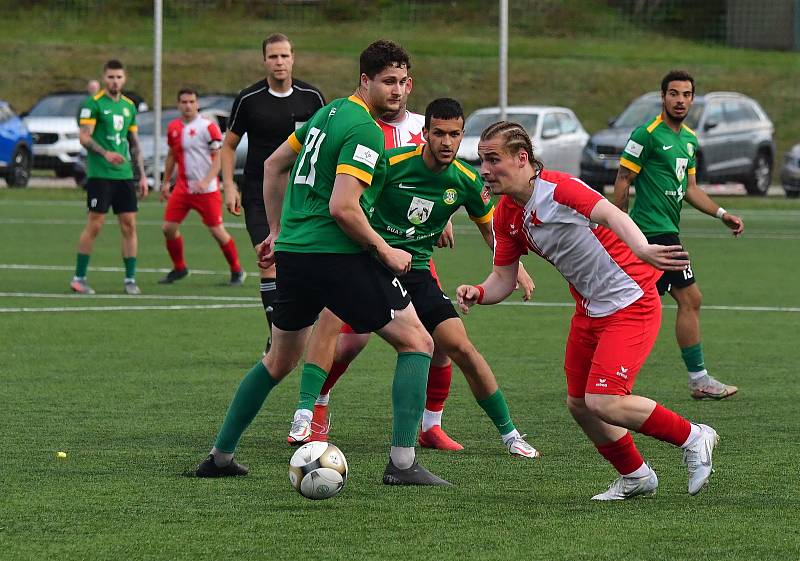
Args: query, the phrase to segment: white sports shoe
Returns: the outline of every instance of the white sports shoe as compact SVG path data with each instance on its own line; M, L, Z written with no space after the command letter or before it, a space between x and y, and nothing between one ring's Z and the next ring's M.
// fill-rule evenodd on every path
M710 375L707 375L696 382L689 381L689 387L692 399L702 400L707 399L720 400L730 397L738 392L738 387L720 382Z
M524 440L525 435L516 436L505 443L510 454L532 459L540 457L540 452Z
M629 499L637 496L650 497L655 495L658 485L658 479L656 473L651 469L650 474L640 478L622 476L612 482L607 491L593 496L592 500L604 501Z
M311 419L304 417L300 417L293 421L290 431L287 437L287 442L291 445L300 445L306 443L310 438L312 434L311 425Z
M689 495L695 495L701 491L707 484L710 477L713 472L712 459L713 448L719 443L719 436L713 428L703 424L698 424L701 430L700 434L690 446L684 450L683 460L687 467L688 471L688 491Z

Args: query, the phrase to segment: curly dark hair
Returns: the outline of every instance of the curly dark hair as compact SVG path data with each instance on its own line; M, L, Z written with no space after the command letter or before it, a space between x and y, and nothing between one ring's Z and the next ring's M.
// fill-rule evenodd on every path
M393 66L399 68L405 67L410 70L411 67L409 54L403 47L396 43L389 40L382 39L374 42L367 47L360 55L360 73L366 75L371 81L379 73L388 67Z

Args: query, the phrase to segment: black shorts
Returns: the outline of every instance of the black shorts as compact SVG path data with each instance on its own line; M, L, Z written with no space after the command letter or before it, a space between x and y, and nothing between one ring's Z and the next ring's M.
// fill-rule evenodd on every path
M429 270L425 269L413 269L400 278L403 287L407 290L418 316L428 332L432 334L436 327L445 320L459 317L450 299L441 289L438 283Z
M697 282L690 264L684 271L665 271L656 284L660 296L670 291L673 287L680 288L685 288ZM682 244L677 234L661 234L647 237L648 243L668 246L673 245L682 245Z
M138 208L137 188L133 180L126 180L97 178L89 177L86 184L87 208L90 212L104 214L108 212L109 207L113 208L114 214L137 212Z
M295 253L276 251L277 290L273 308L273 324L283 331L297 331L313 324L323 308L327 308L359 333L368 333L382 328L393 319L395 310L405 309L411 301L406 290L392 273L375 259L366 254Z

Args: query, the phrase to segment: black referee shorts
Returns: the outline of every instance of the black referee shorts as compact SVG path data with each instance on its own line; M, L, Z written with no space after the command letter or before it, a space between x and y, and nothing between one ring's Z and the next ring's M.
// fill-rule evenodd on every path
M327 308L359 333L367 333L381 329L393 319L395 310L405 309L411 301L409 295L398 279L382 264L367 254L297 253L278 251L276 255L277 291L273 308L273 325L285 331L297 331L312 325L323 308Z
M244 212L246 228L254 247L266 239L269 234L269 229L263 196L263 182L262 178L250 178L245 175L241 189L242 197L242 208Z
M657 282L657 289L660 295L662 295L672 290L673 287L682 288L695 284L696 280L690 262L689 265L684 271L665 271ZM669 233L667 234L661 234L647 237L648 242L651 244L663 245L667 246L674 245L682 245L678 235Z
M428 269L413 269L399 279L403 286L408 292L420 320L428 332L432 334L437 326L447 319L459 317L449 297L444 294L436 280Z

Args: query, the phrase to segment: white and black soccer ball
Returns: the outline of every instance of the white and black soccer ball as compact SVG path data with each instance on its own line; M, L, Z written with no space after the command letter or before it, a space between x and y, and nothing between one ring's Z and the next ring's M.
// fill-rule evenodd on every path
M347 461L339 448L326 442L309 442L297 449L290 460L289 473L290 482L297 492L308 499L317 500L331 498L341 490L347 481L348 471Z

